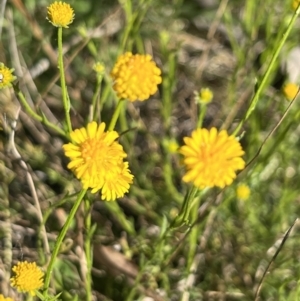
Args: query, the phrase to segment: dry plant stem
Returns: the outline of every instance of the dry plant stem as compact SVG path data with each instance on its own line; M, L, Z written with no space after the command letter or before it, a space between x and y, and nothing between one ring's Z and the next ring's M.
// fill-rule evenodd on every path
M18 97L19 100L24 107L27 113L33 118L38 121L42 123L46 126L54 130L61 135L66 137L66 134L62 129L50 122L49 121L44 115L41 116L32 110L32 109L27 102L24 95L23 94L19 89L18 87L14 85L13 87L15 92Z
M221 20L223 16L229 0L222 0L219 6L217 13L216 12L216 17L209 29L207 35L207 39L208 41L212 41L215 34L219 25L220 21ZM199 78L201 77L208 59L208 56L213 44L214 43L210 43L209 47L205 50L201 56L201 57L198 70L195 77Z
M274 53L265 73L255 93L252 98L250 105L244 117L239 124L235 130L233 134L233 135L237 135L245 122L250 116L251 114L254 110L259 99L259 97L265 86L280 52L291 31L296 20L300 12L300 3L294 14L286 30L283 35L282 39L277 47L274 51Z
M67 91L65 79L64 66L63 60L62 39L62 27L58 27L58 63L60 74L61 87L62 91L62 96L63 104L65 112L65 119L67 127L67 133L69 134L72 130L70 115L70 106L71 108L69 97Z
M283 121L292 107L295 102L295 101L298 96L300 89L300 88L299 88L297 93L294 98L289 105L285 111L283 115L276 125L275 126L268 134L260 146L257 152L251 160L247 163L245 169L242 171L240 172L242 172L247 169L246 168L247 167L258 157L263 147L267 141L273 134L277 129Z
M66 234L79 207L83 198L87 191L88 190L84 189L80 191L67 219L64 225L57 238L50 260L45 276L43 297L47 297L49 287L52 273L55 261L59 252L61 245Z
M14 139L15 129L18 117L20 111L20 107L15 116L15 121L12 122L11 127L12 130L10 134L9 141L9 147L12 154L15 159L19 160L20 166L25 170L26 174L26 179L32 195L37 214L40 224L42 237L45 250L46 255L50 254L50 250L48 242L47 235L45 227L43 223L43 217L38 198L37 194L32 177L28 169L28 167L26 163L25 163L17 149L16 150Z
M0 233L2 233L3 243L3 251L1 261L2 261L1 266L1 270L4 265L3 271L2 280L0 284L0 290L4 295L8 295L9 285L8 285L11 274L10 272L12 264L13 254L13 240L12 236L13 230L11 225L12 223L11 218L11 214L9 208L10 208L8 196L9 194L8 190L8 186L2 185L1 183L1 188L3 191L3 199L1 203L3 202L4 207L3 212L4 216L4 220L0 226Z
M281 243L278 248L268 265L264 272L262 277L258 285L258 287L255 294L255 301L257 301L261 298L259 296L262 286L263 282L271 266L275 260L282 249L291 232L298 220L298 218L296 218L296 220L294 222L286 232L283 237Z
M6 4L6 2L8 1L4 0L1 2L0 9L0 37L1 39L3 25L4 15Z
M221 130L228 130L228 129L231 125L233 122L235 117L242 107L250 97L252 93L252 87L250 87L245 90L235 104L234 104L226 118L221 127Z

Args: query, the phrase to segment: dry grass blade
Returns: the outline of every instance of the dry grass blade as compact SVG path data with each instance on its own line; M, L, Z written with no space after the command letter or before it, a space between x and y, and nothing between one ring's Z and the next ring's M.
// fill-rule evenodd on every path
M258 301L260 298L260 293L262 286L264 280L271 266L276 259L278 255L282 249L291 232L298 220L298 217L286 232L283 237L281 242L278 248L266 268L258 285L255 295L255 301Z

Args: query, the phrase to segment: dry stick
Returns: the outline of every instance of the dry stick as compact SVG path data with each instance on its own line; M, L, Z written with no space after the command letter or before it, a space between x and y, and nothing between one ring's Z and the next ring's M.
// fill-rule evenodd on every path
M26 174L26 179L32 195L36 209L38 218L41 226L41 232L46 255L48 257L50 253L50 250L47 237L47 233L45 227L43 223L43 217L42 213L37 194L33 180L28 168L27 164L25 162L22 158L15 145L14 138L15 133L15 129L20 111L21 107L19 107L16 112L15 115L15 120L11 122L11 132L9 135L8 147L12 154L14 159L18 160L21 167L25 170Z
M14 61L14 67L16 71L17 76L22 79L23 87L22 87L25 92L27 92L26 95L26 99L29 104L33 107L34 105L30 94L25 83L28 83L30 88L32 89L34 87L35 92L38 93L38 92L34 83L31 79L30 73L28 72L23 72L22 64L24 66L24 62L23 61L21 65L20 59L19 52L14 29L13 16L12 10L11 9L7 9L7 11L6 16L10 23L10 26L8 27L9 31L10 43L10 51L12 58L13 63ZM58 124L59 122L58 121L49 109L45 102L43 102L42 105L43 113L47 118L47 119L51 120L53 124ZM40 136L45 133L44 131L44 133L40 133L39 137ZM48 145L51 149L51 145L48 144ZM28 123L25 124L28 126ZM46 142L45 139L44 142Z
M212 40L215 34L221 19L227 6L228 2L228 0L222 0L217 11L215 20L213 22L208 31L207 36L207 40ZM208 56L212 46L212 44L210 44L201 56L201 58L199 64L200 66L196 74L196 76L200 78L204 70L205 64L207 62Z
M257 152L254 156L246 165L245 169L242 171L240 173L244 171L259 155L264 145L267 141L270 138L280 125L284 119L287 115L294 103L299 93L300 89L300 87L299 86L297 93L291 102L288 106L283 115L276 125L275 126L268 134L260 146Z
M282 239L282 240L276 252L272 258L264 272L262 277L259 283L255 296L255 301L259 300L259 296L262 286L262 284L266 276L266 275L270 268L272 264L275 260L279 253L283 247L284 244L288 238L297 221L298 221L298 218L296 218L296 220L294 222L286 232Z
M0 13L0 41L1 39L3 25L4 15L6 4L6 0L3 0L1 4Z
M253 88L251 87L247 89L246 89L235 104L234 104L226 118L221 127L222 131L223 129L227 130L232 124L235 117L242 107L246 102L247 100L251 95Z

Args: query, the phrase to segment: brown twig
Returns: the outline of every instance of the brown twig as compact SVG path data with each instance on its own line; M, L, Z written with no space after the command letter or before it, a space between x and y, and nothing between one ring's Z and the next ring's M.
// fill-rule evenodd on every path
M298 220L298 218L296 218L296 219L290 227L286 232L283 237L281 242L278 248L272 258L265 270L260 280L255 294L255 299L253 300L257 301L261 298L259 296L262 286L263 282L271 266L277 257L283 247L291 232L295 225Z

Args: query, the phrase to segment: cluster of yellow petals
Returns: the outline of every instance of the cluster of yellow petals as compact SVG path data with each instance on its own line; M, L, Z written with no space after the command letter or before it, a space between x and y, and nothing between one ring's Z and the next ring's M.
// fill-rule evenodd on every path
M103 63L99 62L96 62L93 67L93 69L96 73L100 75L104 75L105 71L105 67Z
M291 101L292 100L296 97L298 93L300 88L297 84L293 83L286 83L282 88L282 93L283 93L287 100Z
M213 92L208 88L203 88L199 91L201 92L195 92L195 98L196 102L204 104L207 104L211 102L213 98Z
M53 26L59 27L63 27L68 28L68 25L72 23L75 15L73 10L70 5L64 2L58 1L60 2L56 1L50 5L47 9L47 19L51 22Z
M201 189L208 187L212 187L216 186L222 188L231 184L236 177L236 170L242 170L245 166L245 162L241 157L244 153L240 144L234 136L229 136L225 130L218 132L216 128L212 128L211 130L203 129L198 129L192 132L191 137L185 137L184 139L185 145L182 146L179 151L184 157L184 162L187 171L183 178L183 182L192 182L197 187Z
M118 57L116 64L111 72L111 76L114 81L113 88L116 92L118 97L121 99L127 99L133 102L137 100L142 101L146 100L152 95L156 93L158 84L162 82L161 74L161 70L158 68L150 55L142 55L138 54L134 55L130 52L126 52L126 53Z
M237 187L236 194L238 199L245 201L249 198L251 190L250 192L250 190L249 186L245 184L241 184Z
M12 82L17 78L12 74L14 70L15 69L10 69L7 67L2 63L0 63L0 90L3 88L12 86Z
M43 278L44 274L39 267L38 268L35 262L28 263L30 262L25 261L23 262L18 262L18 264L13 267L12 270L15 274L10 280L13 287L16 287L19 292L28 292L33 296L35 296L35 290L36 290L40 289L43 285Z
M8 297L6 299L1 293L0 295L0 301L12 301L14 300Z
M127 156L122 147L116 140L119 136L116 131L111 131L105 132L105 122L99 125L95 122L91 122L84 128L77 129L69 134L73 143L64 144L63 148L66 156L71 160L68 167L82 183L84 189L92 188L91 192L95 193L100 190L102 199L107 201L114 200L123 196L128 191L134 177L130 172L128 163L122 160Z

